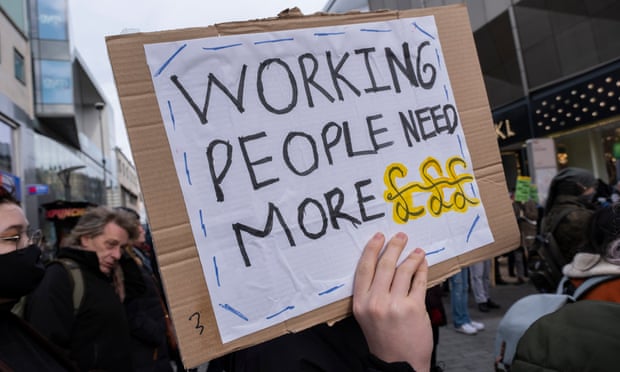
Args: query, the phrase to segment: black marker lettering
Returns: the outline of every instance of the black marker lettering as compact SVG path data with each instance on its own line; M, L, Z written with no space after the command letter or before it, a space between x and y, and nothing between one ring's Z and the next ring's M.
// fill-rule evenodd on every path
M316 143L313 138L309 135L305 133L301 132L290 132L285 139L283 147L283 157L285 162L289 169L295 174L299 176L304 176L308 175L318 168L319 162L318 156L318 152L317 148ZM290 148L290 144L295 137L304 138L310 146L312 154L312 164L305 170L301 171L297 169L295 165L291 162L289 154ZM303 157L304 161L307 157Z
M277 114L285 114L291 111L297 105L298 94L296 80L289 66L285 62L278 58L272 58L264 61L259 66L257 74L257 90L260 101L268 111ZM283 67L289 80L291 92L291 101L288 106L281 109L278 109L267 103L264 90L263 77L263 72L274 63Z
M373 93L392 89L389 85L378 87L376 81L372 67L370 59L370 53L374 53L376 48L372 47L368 48L358 49L354 51L357 54L364 54L365 66L371 83L371 87L363 90L367 93Z
M271 201L268 205L268 217L265 226L263 230L256 229L240 223L234 223L232 226L245 266L250 268L251 262L248 255L243 241L242 232L245 232L256 237L263 238L267 236L272 232L274 216L275 215L284 231L291 247L296 245L291 232L279 210Z
M253 162L250 159L248 151L246 146L246 142L252 141L266 136L266 132L260 132L255 134L243 137L238 138L239 142L245 162L254 190L257 190L263 187L267 186L271 184L279 181L279 178L271 178L258 183L254 169L254 166L266 163L272 161L272 157L268 156L264 157Z
M220 186L230 167L232 162L232 154L233 148L231 144L227 141L221 140L213 140L208 146L206 151L206 155L208 160L210 175L213 182L214 187L217 201L220 202L224 201L224 194L222 188ZM215 165L215 160L214 151L217 145L222 145L225 147L226 155L224 165L218 174L216 174Z
M312 98L312 94L310 90L310 86L312 86L327 98L330 102L334 102L335 98L326 91L328 90L325 89L314 80L318 69L318 62L315 56L310 53L307 53L300 56L298 60L303 79L304 87L309 107L314 107L314 103ZM312 63L312 69L309 76L304 61L309 59Z
M348 214L340 211L344 203L344 194L342 190L338 188L335 188L330 191L324 194L325 200L328 207L330 218L332 225L335 229L339 229L338 219L341 218L350 221L355 228L362 223L359 220Z
M179 80L177 75L170 76L170 79L178 89L197 115L202 124L207 124L208 121L207 116L209 106L212 86L214 84L219 87L222 92L230 99L240 113L244 113L243 101L244 87L247 65L243 64L240 76L236 98L232 94L220 80L211 73L209 73L208 78L207 90L204 104L201 110Z
M298 223L300 228L306 237L315 240L323 236L326 232L328 226L326 213L323 207L317 200L310 198L306 198L301 203L298 208ZM314 205L320 214L322 218L320 220L322 223L321 227L318 232L315 233L309 232L304 221L307 215L306 208L309 204ZM317 221L317 219L313 218L312 221L313 222Z
M326 51L326 56L330 73L334 87L338 95L339 100L343 102L344 98L340 86L338 82L339 80L345 83L351 90L355 95L359 97L362 93L357 88L342 75L341 76L340 71L348 57L349 57L349 53L345 53L340 60L335 68L334 67L332 59L332 55L330 51Z

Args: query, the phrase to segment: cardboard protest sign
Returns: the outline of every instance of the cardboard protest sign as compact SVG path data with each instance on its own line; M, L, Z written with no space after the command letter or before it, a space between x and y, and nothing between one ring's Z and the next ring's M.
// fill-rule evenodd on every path
M378 230L389 236L403 230L410 236L410 250L418 246L425 248L434 280L444 277L466 264L518 246L518 235L503 176L489 111L465 9L459 6L418 11L316 16L226 24L200 29L120 36L107 39L109 50L166 288L184 359L190 366L230 351L347 314L355 266L366 241Z

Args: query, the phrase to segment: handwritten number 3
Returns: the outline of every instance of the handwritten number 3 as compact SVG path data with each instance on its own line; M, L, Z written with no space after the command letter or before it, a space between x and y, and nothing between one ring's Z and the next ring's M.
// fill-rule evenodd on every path
M196 321L195 329L199 329L200 331L200 335L202 335L204 330L204 326L200 324L200 314L199 312L195 312L187 319L191 321L195 316L197 318Z

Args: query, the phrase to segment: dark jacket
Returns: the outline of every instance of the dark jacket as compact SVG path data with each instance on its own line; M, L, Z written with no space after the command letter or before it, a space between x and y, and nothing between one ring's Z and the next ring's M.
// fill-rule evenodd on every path
M69 351L71 358L76 361L81 370L86 371L95 369L111 371L131 371L130 344L129 330L124 308L116 293L111 279L100 271L96 253L72 248L64 248L59 251L58 258L70 258L79 264L84 281L84 297L76 315L72 301L73 290L70 275L61 264L52 264L47 267L45 275L39 286L30 297L26 312L26 319L42 334L55 344Z
M6 372L11 371L77 371L77 367L70 362L62 352L51 344L40 335L21 319L10 312L9 309L0 309L0 371Z
M384 363L370 354L362 331L354 317L349 317L331 326L321 324L295 334L288 334L267 342L228 355L210 362L208 372L218 372L222 371L231 372L288 372L292 371L309 372L381 372L414 371L406 362L394 363Z
M577 371L581 372L594 371L618 371L618 350L620 350L620 304L603 301L582 300L575 303L565 305L559 310L537 320L520 339L515 357L511 366L511 372L542 371L550 372L555 371Z
M172 372L168 350L166 320L161 297L155 279L150 273L147 268L137 263L134 258L125 254L121 260L121 265L124 275L126 297L124 302L131 335L131 347L132 361L135 371Z
M578 251L583 251L588 244L589 228L590 219L594 212L593 207L582 202L579 197L567 195L558 195L550 210L546 211L542 223L542 232L549 232L554 222L558 219L557 226L553 234L559 249L564 259L564 263L560 263L560 267L571 261Z

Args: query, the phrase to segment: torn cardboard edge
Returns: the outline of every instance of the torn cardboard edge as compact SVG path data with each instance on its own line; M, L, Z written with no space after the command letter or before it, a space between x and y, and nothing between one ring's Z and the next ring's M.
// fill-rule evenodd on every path
M112 36L106 38L107 45L122 109L151 226L165 289L185 366L195 366L222 355L266 341L287 333L300 331L320 323L343 318L351 313L351 298L345 299L228 343L222 344L192 234L181 191L172 159L145 56L144 44L229 35L380 21L434 15L440 36L444 55L463 128L468 144L480 193L495 242L453 259L432 266L429 275L429 286L435 284L457 272L461 267L511 251L519 245L519 234L507 189L487 98L466 7L460 4L444 7L402 11L382 11L359 13L301 15L298 9L287 9L274 18L250 21L223 23L205 27Z

